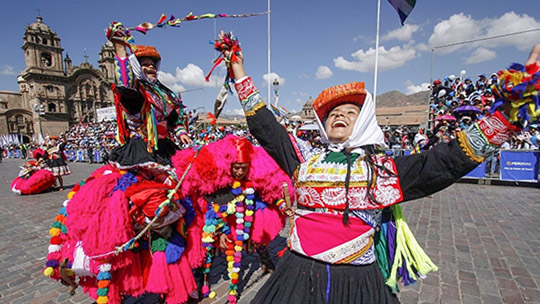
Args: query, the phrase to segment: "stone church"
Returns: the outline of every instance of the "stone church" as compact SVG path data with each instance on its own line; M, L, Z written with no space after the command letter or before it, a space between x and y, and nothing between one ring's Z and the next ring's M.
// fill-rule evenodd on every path
M48 135L55 136L66 131L73 124L95 121L96 109L113 106L114 102L111 86L114 79L113 69L114 63L114 49L112 43L108 42L102 46L99 56L99 66L96 70L89 62L83 62L78 66L74 66L67 53L64 58L61 40L53 30L43 22L42 17L38 16L36 21L26 27L24 35L22 48L24 55L26 67L18 76L17 80L19 88L19 92L0 91L0 135L11 134L28 141L40 134L44 137Z

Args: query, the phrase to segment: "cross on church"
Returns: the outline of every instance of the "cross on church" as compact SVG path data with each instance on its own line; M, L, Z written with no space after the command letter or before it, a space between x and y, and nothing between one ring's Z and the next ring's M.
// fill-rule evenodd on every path
M88 57L89 57L86 52L86 50L88 49L84 48L84 56L82 57L85 57L85 63L88 63Z

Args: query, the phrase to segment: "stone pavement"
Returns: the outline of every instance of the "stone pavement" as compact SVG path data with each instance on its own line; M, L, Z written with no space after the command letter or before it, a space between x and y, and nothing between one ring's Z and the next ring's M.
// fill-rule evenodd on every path
M459 183L430 197L403 204L404 213L411 229L432 260L439 266L439 271L414 285L401 288L400 299L403 304L424 303L540 303L540 188L482 185ZM47 193L31 196L16 196L8 187L18 171L19 160L8 159L0 163L0 267L0 303L93 303L79 288L72 298L67 292L67 288L41 274L49 239L48 230L68 191ZM259 271L257 254L249 254L243 260L248 268L244 273L242 291L239 303L248 303L268 277ZM205 299L202 303L224 303L228 282L223 280L225 273L225 265L216 260L212 273L213 290L217 291L218 296L215 300ZM80 180L84 179L99 165L79 164L70 164L74 174L65 177L65 185L69 187ZM275 253L285 246L286 230L271 244L271 252Z

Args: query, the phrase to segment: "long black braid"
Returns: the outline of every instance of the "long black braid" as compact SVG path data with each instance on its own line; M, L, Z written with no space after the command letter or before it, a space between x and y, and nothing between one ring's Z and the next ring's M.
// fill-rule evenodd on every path
M376 164L376 156L382 153L382 151L378 146L372 145L367 145L361 147L365 152L364 159L368 165L367 170L367 183L368 191L366 191L366 198L375 203L381 204L375 197L375 193L374 193L379 175L379 169L389 176L396 176L396 174L389 170L384 164L391 159L388 157L383 157L383 164ZM347 169L345 179L345 191L346 203L343 218L343 223L348 225L350 209L349 205L349 190L351 167L352 166L351 159L351 152L343 149L342 153L346 156L347 164Z

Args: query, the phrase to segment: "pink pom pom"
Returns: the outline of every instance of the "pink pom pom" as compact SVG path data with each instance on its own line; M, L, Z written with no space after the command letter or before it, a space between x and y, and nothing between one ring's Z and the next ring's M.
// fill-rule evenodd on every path
M202 285L201 292L205 295L209 294L209 287L208 285L204 285L203 287Z
M229 295L228 298L228 302L231 303L236 303L236 297L233 295Z

